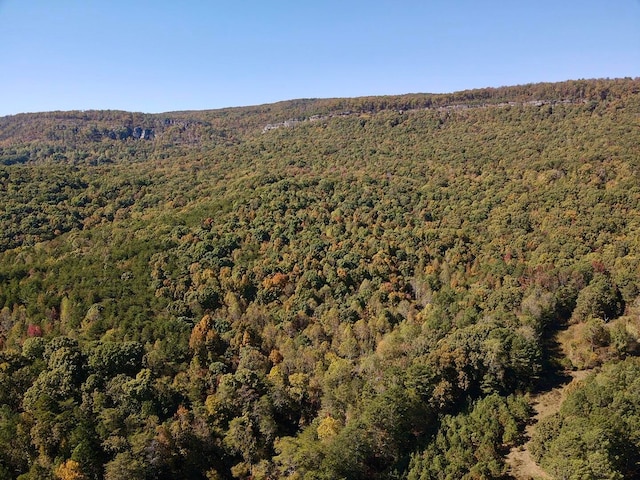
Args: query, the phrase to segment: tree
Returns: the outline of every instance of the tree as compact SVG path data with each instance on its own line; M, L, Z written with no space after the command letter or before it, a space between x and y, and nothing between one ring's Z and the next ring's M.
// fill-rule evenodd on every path
M621 295L619 291L611 281L609 277L601 273L597 273L586 288L581 290L576 301L576 306L570 319L574 322L581 322L586 320L591 317L600 318L606 322L619 316L624 311L624 303Z
M105 480L145 480L145 470L142 462L138 459L128 452L117 453L114 459L109 462L105 465Z
M86 480L87 477L82 473L79 463L73 460L69 459L59 465L55 470L55 476L61 480Z

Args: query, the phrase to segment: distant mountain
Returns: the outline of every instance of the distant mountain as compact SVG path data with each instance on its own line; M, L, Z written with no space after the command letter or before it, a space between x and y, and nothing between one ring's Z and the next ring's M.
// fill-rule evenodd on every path
M405 95L335 99L300 99L259 106L199 111L171 112L160 114L148 114L117 111L79 111L34 113L0 117L0 146L5 148L29 142L39 142L53 145L131 139L154 139L159 142L205 143L243 134L252 134L270 125L275 126L341 115L360 115L377 113L383 111L408 111L424 109L444 109L467 108L513 104L537 106L543 104L599 102L604 100L613 101L626 95L638 93L638 81L633 79L571 81L560 83L542 83L511 87L475 89L449 94L409 94Z

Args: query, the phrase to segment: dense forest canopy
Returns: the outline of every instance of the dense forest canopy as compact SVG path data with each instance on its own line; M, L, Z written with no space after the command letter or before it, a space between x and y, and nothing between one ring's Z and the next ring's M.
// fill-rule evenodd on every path
M557 478L635 478L640 457L635 390L640 378L636 359L640 326L640 79L576 81L474 90L450 94L293 101L255 107L152 115L114 111L33 113L0 118L0 479L151 479L158 478L349 479L366 478L451 479L508 478L507 451L524 443L524 426L531 421L530 395L545 386L545 381L569 369L602 369L569 397L558 414L540 424L531 448L540 465Z

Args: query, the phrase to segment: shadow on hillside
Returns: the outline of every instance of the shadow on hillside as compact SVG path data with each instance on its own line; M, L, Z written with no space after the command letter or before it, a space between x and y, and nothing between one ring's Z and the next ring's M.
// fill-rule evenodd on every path
M542 339L542 370L539 378L536 384L533 388L532 393L538 394L557 388L570 382L572 378L567 368L567 360L557 339L558 333L567 329L569 326L564 323L556 327L547 329Z

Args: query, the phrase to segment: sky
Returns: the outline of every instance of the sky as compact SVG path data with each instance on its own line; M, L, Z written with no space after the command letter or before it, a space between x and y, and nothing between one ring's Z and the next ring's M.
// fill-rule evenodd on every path
M367 0L180 0L0 0L0 116L26 112L61 110L112 109L153 113L263 104L297 98L322 98L415 93L443 93L475 88L588 78L640 77L640 0Z

